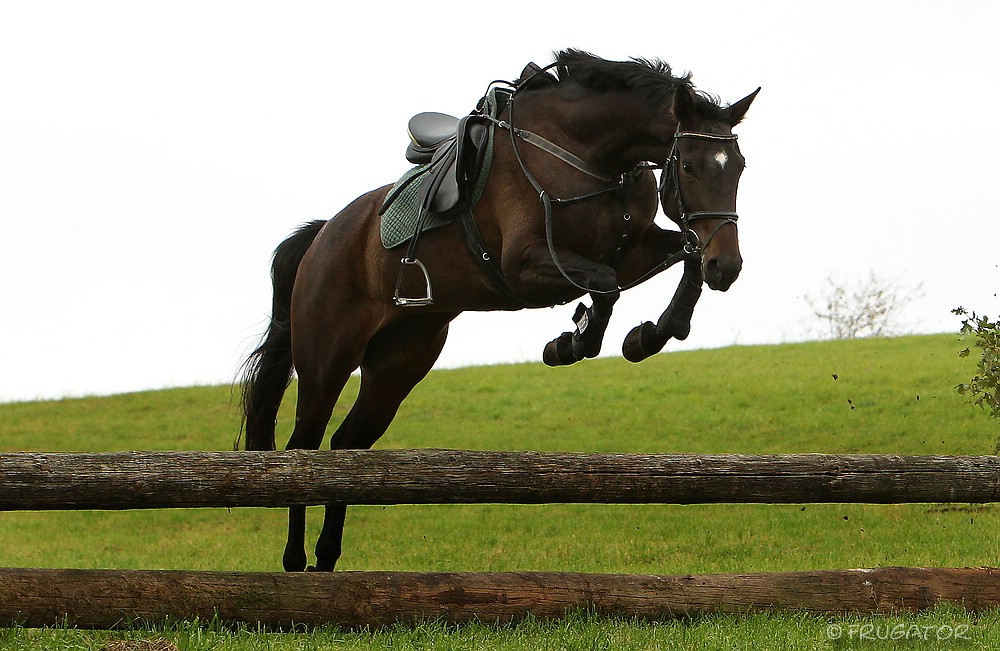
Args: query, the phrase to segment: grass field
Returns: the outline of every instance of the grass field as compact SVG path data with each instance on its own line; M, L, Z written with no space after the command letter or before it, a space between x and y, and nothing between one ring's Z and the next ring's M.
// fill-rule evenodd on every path
M562 370L534 364L435 371L415 390L379 446L613 452L991 454L1000 426L963 403L952 387L972 376L974 360L959 358L956 337L942 335L721 349L659 355L637 366L618 359L595 360ZM544 505L540 506L460 505L438 506L351 507L340 570L522 570L660 573L771 571L896 565L967 566L998 565L1000 511L991 505ZM967 626L969 639L903 639L908 645L1000 646L1000 612L971 617L954 608L941 608L919 616L899 619L833 619L796 614L724 616L655 624L611 621L579 613L559 623L528 622L512 627L472 626L449 630L432 623L418 629L352 634L330 629L306 635L258 635L189 624L125 633L0 629L0 648L100 648L112 639L163 636L183 649L440 648L899 648L900 640L847 639L848 626L880 625ZM286 521L282 509L0 514L0 565L26 567L141 568L278 571ZM204 387L85 399L0 405L0 450L71 451L230 449L239 421L230 387ZM293 420L294 384L279 417L279 445L287 438ZM358 386L350 384L333 418L342 418ZM317 536L322 512L310 509L310 540ZM834 641L826 632L829 625L843 626L844 636Z

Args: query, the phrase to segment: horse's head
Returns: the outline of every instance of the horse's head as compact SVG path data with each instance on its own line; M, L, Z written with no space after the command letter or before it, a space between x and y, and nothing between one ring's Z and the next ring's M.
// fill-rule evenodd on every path
M664 211L687 234L690 248L701 254L703 279L711 289L726 291L738 277L742 266L736 223L736 200L738 183L745 164L731 129L741 121L760 88L729 107L721 108L699 96L688 85L681 85L674 94L672 111L677 124L670 155L663 173L660 196Z

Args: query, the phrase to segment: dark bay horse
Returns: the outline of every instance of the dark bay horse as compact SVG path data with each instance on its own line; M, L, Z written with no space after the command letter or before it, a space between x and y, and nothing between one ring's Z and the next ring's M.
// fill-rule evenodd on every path
M682 283L659 321L636 327L625 342L624 355L635 362L659 351L670 337L685 338L702 283L724 292L736 280L742 265L736 225L736 188L745 163L731 129L740 122L758 91L727 107L693 88L689 76L674 77L668 64L658 60L608 61L577 50L565 50L544 70L531 64L509 88L509 101L497 117L486 120L496 136L491 171L473 212L482 251L471 255L466 232L455 223L421 234L417 250L433 290L433 300L407 306L393 302L402 278L400 249L386 250L380 238L378 215L390 185L363 194L331 219L305 224L275 250L272 269L274 291L271 321L262 341L244 365L243 398L247 450L274 450L277 411L294 369L299 379L295 426L287 448L319 449L335 404L352 371L361 368L360 394L332 438L332 449L369 448L384 434L403 400L431 368L445 344L449 323L465 310L507 310L563 304L589 293L593 305L576 309L576 327L545 346L544 361L553 366L596 356L620 290L641 282L678 261L685 262ZM330 504L316 549L316 570L332 570L340 555L346 504ZM283 565L288 572L305 570L305 507L292 507ZM679 230L664 230L653 223L659 202ZM425 281L420 273L402 283L417 292ZM653 170L662 170L659 186Z

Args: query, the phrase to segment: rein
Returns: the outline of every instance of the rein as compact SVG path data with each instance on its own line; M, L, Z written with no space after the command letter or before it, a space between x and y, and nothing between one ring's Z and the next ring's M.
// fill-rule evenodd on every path
M508 101L508 122L485 116L498 127L509 131L514 154L525 176L538 194L544 208L546 238L550 256L561 275L575 288L591 294L614 294L631 288L683 260L698 259L717 233L727 224L737 224L738 214L732 211L688 211L684 203L679 176L680 164L679 141L684 138L714 140L735 141L738 136L686 131L681 131L679 123L673 139L672 148L665 167L643 162L637 165L632 171L616 176L609 176L569 151L537 134L514 126L513 106L515 97L531 79L557 65L553 63L537 70L528 78L515 85ZM651 269L633 282L613 290L602 290L583 286L572 279L561 264L554 244L552 204L571 205L612 192L618 193L623 206L623 221L628 222L631 218L628 208L631 185L636 177L644 171L661 169L661 178L658 190L661 204L666 215L670 181L675 189L681 229L687 241L682 249ZM551 197L528 168L518 148L518 140L522 140L548 153L582 172L608 184L592 192L570 198ZM691 225L694 220L722 219L703 244ZM619 252L627 234L623 231Z

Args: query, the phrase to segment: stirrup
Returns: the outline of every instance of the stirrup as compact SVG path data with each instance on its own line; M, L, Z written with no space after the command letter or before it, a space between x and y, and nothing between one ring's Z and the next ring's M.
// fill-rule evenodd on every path
M401 307L410 307L431 305L434 303L431 283L428 270L422 262L415 258L403 258L401 261L400 269L393 298L394 304ZM408 298L400 296L400 287L402 283L404 272L408 266L417 266L422 273L426 284L425 296L421 297Z

